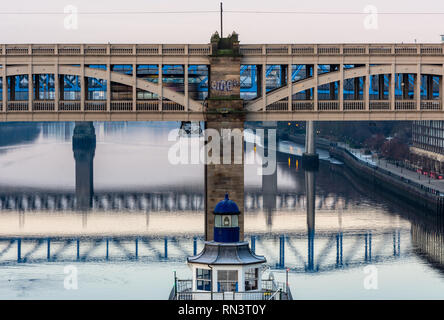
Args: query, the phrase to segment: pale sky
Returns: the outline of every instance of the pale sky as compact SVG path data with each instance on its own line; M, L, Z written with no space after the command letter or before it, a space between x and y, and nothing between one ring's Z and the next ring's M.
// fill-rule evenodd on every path
M125 14L103 15L82 14L82 12L165 11L219 10L220 0L49 0L27 0L0 2L0 43L159 43L208 43L211 35L215 30L219 30L219 13L169 14L146 14L134 15ZM285 0L224 0L224 10L278 11L353 12L364 13L364 8L370 4L380 12L441 12L443 15L377 15L377 29L365 29L366 14L358 15L308 15L284 14L252 14L226 13L224 17L224 34L234 30L240 34L241 43L338 43L361 42L402 42L406 43L421 42L440 42L440 34L444 34L444 0L438 0L315 0L307 1ZM69 30L65 28L65 21L69 15L63 13L66 6L73 6L78 9L78 28ZM62 14L24 14L30 12L59 12Z

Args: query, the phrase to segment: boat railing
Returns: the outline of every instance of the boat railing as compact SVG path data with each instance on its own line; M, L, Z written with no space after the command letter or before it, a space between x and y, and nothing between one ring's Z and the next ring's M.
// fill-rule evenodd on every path
M234 292L221 292L199 291L192 291L192 280L182 280L176 279L175 284L172 289L169 298L171 300L291 300L292 296L289 288L286 284L277 282L273 280L262 280L262 289L254 291Z

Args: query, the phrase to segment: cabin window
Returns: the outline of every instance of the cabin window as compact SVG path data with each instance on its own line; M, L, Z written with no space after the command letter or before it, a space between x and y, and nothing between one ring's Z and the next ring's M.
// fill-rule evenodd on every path
M231 227L231 216L223 216L223 226L226 227Z
M233 292L238 291L238 271L236 270L219 270L217 276L218 274L218 292Z
M196 286L197 290L211 291L211 270L205 269L196 269Z
M215 227L237 227L238 225L238 216L236 215L216 215L215 218Z
M259 273L258 268L249 268L245 273L245 291L256 290L258 289L258 287Z

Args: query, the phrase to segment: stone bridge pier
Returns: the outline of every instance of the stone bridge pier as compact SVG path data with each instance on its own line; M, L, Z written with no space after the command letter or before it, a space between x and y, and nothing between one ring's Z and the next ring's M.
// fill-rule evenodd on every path
M220 138L220 144L219 157L214 157L215 150L210 145L211 141L207 141L206 147L205 178L205 239L209 241L213 240L214 217L213 211L217 203L224 199L225 193L229 194L230 199L237 203L241 212L239 216L240 240L244 239L244 148L243 135L245 116L243 109L243 102L240 98L240 73L241 57L239 53L239 43L237 35L234 33L227 38L220 39L216 33L212 38L213 54L210 58L211 65L209 81L209 95L206 113L205 133L208 133L210 129L217 131Z

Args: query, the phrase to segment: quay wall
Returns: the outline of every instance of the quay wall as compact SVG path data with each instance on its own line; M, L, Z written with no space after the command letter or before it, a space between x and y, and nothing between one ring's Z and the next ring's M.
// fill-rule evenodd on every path
M438 192L432 188L426 187L422 185L384 169L370 164L360 160L353 156L349 151L339 147L330 147L329 151L331 156L343 162L346 167L356 176L383 192L387 192L391 194L413 206L443 215L444 213L444 197L439 196ZM333 171L338 166L332 164Z

